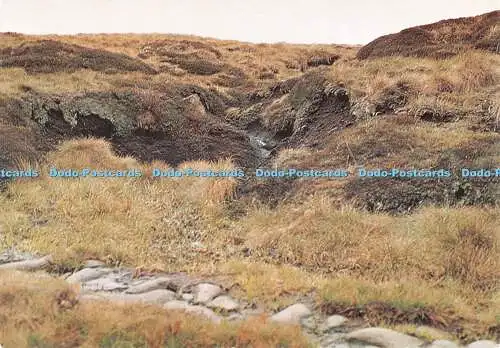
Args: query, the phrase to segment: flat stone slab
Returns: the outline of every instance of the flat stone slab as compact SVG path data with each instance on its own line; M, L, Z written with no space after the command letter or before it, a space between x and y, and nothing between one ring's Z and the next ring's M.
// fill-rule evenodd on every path
M328 331L342 326L347 322L346 318L340 315L332 315L327 318L324 324L323 329L324 331Z
M170 310L181 310L187 313L189 313L202 316L208 319L213 322L217 323L221 323L222 318L216 314L210 309L203 306L197 305L191 305L184 301L173 300L175 301L170 301L164 304L163 308Z
M34 271L43 269L48 266L52 263L52 256L47 256L42 258L13 262L6 263L0 265L0 269L18 270L27 271Z
M117 282L111 279L105 278L103 279L97 279L87 282L82 285L83 290L94 291L121 291L127 289L127 285Z
M270 319L275 322L291 324L299 324L302 319L307 317L312 314L311 310L303 304L295 304L290 306L283 310L273 315Z
M222 289L218 286L213 284L207 283L201 283L196 286L195 289L194 293L195 295L194 299L194 303L198 304L200 303L205 304L207 303L217 296L222 293Z
M367 328L363 329L357 330L346 335L346 340L351 341L357 341L372 345L378 346L384 348L419 348L424 342L417 338L391 330L383 328Z
M432 342L430 346L427 347L429 348L461 348L457 344L451 341L445 340L437 340L433 342Z
M218 309L229 312L231 311L235 311L239 309L239 303L233 299L229 296L225 295L221 296L219 296L207 304L208 307Z
M66 277L66 281L73 284L78 283L82 283L86 282L102 277L102 276L110 274L113 270L106 268L85 268L75 273L74 273L67 278Z
M154 279L148 280L140 284L132 286L124 292L131 294L138 294L147 292L160 289L168 289L170 284L171 283L169 278L165 277L162 277Z
M500 347L500 343L495 343L494 341L486 340L481 340L472 343L467 346L467 348L498 348Z
M83 295L83 298L87 300L96 299L108 300L113 302L128 303L140 303L156 305L162 305L169 301L173 300L175 297L175 293L171 291L167 290L154 290L148 293L138 294L112 293L108 292L101 292L87 293Z

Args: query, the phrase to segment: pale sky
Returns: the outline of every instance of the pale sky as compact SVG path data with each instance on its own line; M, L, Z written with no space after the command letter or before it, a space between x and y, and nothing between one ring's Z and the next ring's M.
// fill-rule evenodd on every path
M0 0L0 32L10 31L31 34L121 33L167 33L188 34L218 38L255 42L328 43L364 44L382 35L398 31L411 26L430 23L443 19L476 15L500 9L500 0Z

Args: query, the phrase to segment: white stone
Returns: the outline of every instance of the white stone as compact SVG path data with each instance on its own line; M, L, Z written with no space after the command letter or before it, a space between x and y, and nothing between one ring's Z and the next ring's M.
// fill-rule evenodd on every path
M168 302L163 305L163 308L170 310L181 310L187 313L203 316L214 322L218 323L223 319L217 315L211 310L205 307L197 305L191 305L184 301L173 300Z
M229 296L225 295L216 298L210 302L207 306L211 308L213 308L220 309L226 311L234 311L238 310L239 306L238 302L237 302Z
M66 279L67 282L72 283L82 283L99 278L110 273L111 273L111 269L101 268L85 268L75 273L74 273L67 278Z
M155 290L150 292L141 294L134 294L116 293L102 292L88 293L84 295L84 299L99 299L96 297L100 297L104 300L108 300L113 302L132 303L142 303L156 305L162 305L167 302L175 298L175 293L171 291L167 290Z
M283 310L273 315L270 319L276 322L292 324L299 324L301 319L308 317L312 314L308 307L303 304L295 304L290 306Z
M420 339L391 330L383 328L366 328L364 329L356 330L346 335L346 339L349 341L357 341L385 348L417 348L424 343Z
M160 289L166 289L170 283L170 279L165 277L161 277L155 279L149 280L141 284L136 285L131 287L125 291L126 293L133 294L138 294L147 292Z
M198 304L199 303L205 304L207 303L217 296L222 293L222 289L219 286L207 283L204 283L197 285L195 289L195 293L194 302Z
M437 340L433 342L432 343L428 348L459 348L459 347L456 343L446 340Z
M105 278L103 279L97 279L87 282L82 285L83 290L94 291L115 291L119 290L119 291L127 289L127 286L123 284L110 279Z
M182 295L182 299L185 301L189 302L193 301L194 297L194 295L185 293L183 294Z
M191 305L187 307L185 311L188 313L190 313L203 316L216 323L220 323L222 319L220 316L216 315L213 311L208 308L199 305L193 306L192 307Z
M468 348L500 348L500 344L489 340L482 340L471 343L466 347Z
M0 269L20 270L27 271L34 271L42 269L48 266L53 260L51 256L47 256L42 258L8 263L0 265Z
M324 327L325 331L331 330L331 329L339 327L345 324L347 320L346 318L340 315L334 315L330 316L326 319Z

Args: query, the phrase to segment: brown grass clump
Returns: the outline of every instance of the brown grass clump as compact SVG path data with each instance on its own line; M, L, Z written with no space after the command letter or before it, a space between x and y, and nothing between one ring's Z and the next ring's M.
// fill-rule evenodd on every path
M160 265L165 268L193 268L195 259L202 261L204 255L198 253L197 243L224 243L224 236L217 233L221 210L227 197L231 195L236 181L229 179L193 178L159 178L155 179L139 178L50 178L47 174L52 166L61 170L88 168L118 170L140 169L145 173L156 167L166 171L169 167L162 163L154 163L149 166L143 166L131 158L120 158L111 153L109 144L101 140L89 139L65 143L47 159L47 164L39 168L43 176L38 180L33 180L9 187L9 191L16 203L8 208L9 200L1 199L3 222L9 240L21 247L46 253L51 253L63 260L72 260L92 256L115 262L123 262L138 265ZM232 170L230 161L216 163L199 162L183 164L183 168ZM32 224L30 216L43 217L47 222L43 224ZM20 230L25 237L20 240L15 236ZM19 216L14 220L10 219L14 215ZM88 243L99 240L96 244Z
M453 56L460 52L472 48L478 48L485 49L498 53L498 24L500 21L500 11L495 11L478 16L444 20L436 23L409 28L402 31L396 34L385 35L373 41L360 49L357 54L358 59L363 59L397 55L403 56L445 58Z
M71 346L86 347L148 347L152 348L185 346L196 347L218 346L223 347L269 347L273 346L302 347L310 346L297 327L279 327L268 322L263 318L252 319L240 324L229 324L215 325L179 312L162 310L156 307L143 305L115 305L107 303L78 302L77 291L62 281L40 276L36 276L15 272L2 271L0 275L0 340L6 347L67 347Z
M5 48L0 50L1 67L22 67L29 73L73 72L80 69L87 69L109 73L138 71L149 74L155 74L155 70L143 62L123 54L114 53L103 50L86 48L81 46L68 44L51 40L45 40L37 42L27 42L17 47Z

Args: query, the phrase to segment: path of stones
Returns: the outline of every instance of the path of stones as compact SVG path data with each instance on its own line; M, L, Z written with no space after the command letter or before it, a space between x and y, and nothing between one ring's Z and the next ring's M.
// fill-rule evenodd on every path
M242 320L253 315L261 315L262 311L250 308L249 304L233 298L227 294L223 286L217 283L193 278L183 273L159 274L134 276L134 269L108 268L104 263L91 259L85 263L84 268L74 273L62 276L68 283L81 285L80 301L112 301L118 303L145 303L160 306L167 309L186 311L217 323L223 320L232 321ZM442 340L426 342L415 337L382 328L362 328L350 325L348 319L339 315L325 317L318 313L313 312L310 304L298 303L288 307L277 313L269 313L271 321L283 324L299 324L307 335L320 347L339 348L454 348L461 347L452 341ZM48 267L52 260L50 256L39 258L11 251L0 253L0 269L8 269L26 271L38 271ZM469 344L466 348L500 348L500 344L492 341L482 340ZM416 330L432 330L431 328L421 327Z

